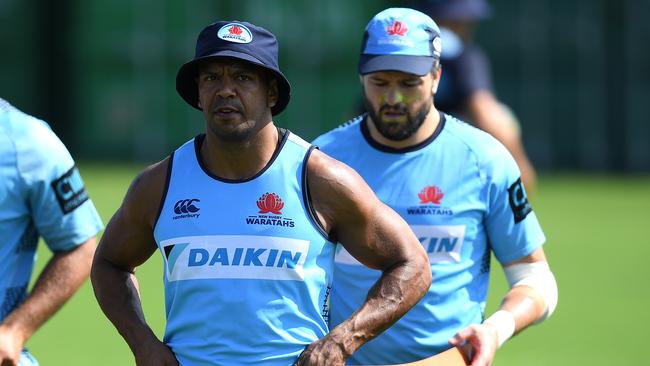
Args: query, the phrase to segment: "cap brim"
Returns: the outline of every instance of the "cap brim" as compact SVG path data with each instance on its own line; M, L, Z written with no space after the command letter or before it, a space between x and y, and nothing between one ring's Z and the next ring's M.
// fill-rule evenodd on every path
M202 110L198 104L198 87L196 80L198 73L198 64L202 61L219 58L235 58L249 62L272 72L276 77L278 84L278 100L275 105L271 109L272 115L276 115L282 112L289 103L291 88L289 83L285 76L278 70L268 67L254 57L245 53L229 50L223 50L218 52L195 59L183 65L179 70L176 77L176 89L180 96L190 105L198 110Z
M424 76L430 72L436 59L435 57L423 56L397 55L380 55L362 54L359 63L359 73L362 75L382 71L396 71L408 73L420 76Z

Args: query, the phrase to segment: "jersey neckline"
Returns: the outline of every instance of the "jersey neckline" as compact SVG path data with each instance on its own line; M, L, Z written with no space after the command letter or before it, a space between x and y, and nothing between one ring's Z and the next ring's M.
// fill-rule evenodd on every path
M282 150L283 147L287 140L290 133L288 130L278 127L276 127L278 134L278 141L272 156L264 167L254 175L248 178L242 179L229 179L217 176L208 170L200 154L200 149L205 139L205 133L197 135L194 139L194 146L195 156L198 163L203 172L210 177L220 182L233 184L249 182L261 176L275 161Z
M401 154L421 150L433 142L442 131L446 123L446 118L444 113L438 112L440 116L440 121L434 132L426 139L420 143L402 148L395 148L381 144L372 138L368 126L368 114L363 115L360 125L361 132L364 138L369 145L378 150L383 152L397 154Z

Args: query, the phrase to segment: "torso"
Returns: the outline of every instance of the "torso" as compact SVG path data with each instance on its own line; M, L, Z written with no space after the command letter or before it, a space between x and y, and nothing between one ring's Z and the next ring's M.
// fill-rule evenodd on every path
M211 364L291 364L307 345L328 333L326 304L332 275L334 245L326 240L315 224L305 203L303 172L310 145L286 131L277 153L263 170L252 178L242 181L228 181L216 177L207 172L197 154L201 139L191 140L174 153L170 163L171 174L160 214L154 229L155 240L164 258L165 270L164 276L167 318L165 341L173 350L182 364L194 365Z
M429 291L417 306L381 335L358 350L351 358L351 364L380 364L410 362L435 354L449 348L447 340L463 327L482 320L489 277L490 245L485 223L489 208L484 174L481 170L480 149L471 146L475 138L463 139L457 136L477 134L479 140L483 139L483 133L448 116L443 116L438 131L428 140L414 148L398 151L379 146L370 139L361 118L314 141L326 153L357 170L381 200L402 216L417 236L429 256L433 278ZM335 326L346 318L362 303L366 292L381 273L363 267L339 245L337 249L335 272L331 303L331 326Z

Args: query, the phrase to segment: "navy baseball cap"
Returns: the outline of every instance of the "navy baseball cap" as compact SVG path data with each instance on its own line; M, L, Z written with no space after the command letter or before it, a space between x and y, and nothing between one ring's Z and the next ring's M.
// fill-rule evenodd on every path
M196 82L198 71L197 66L202 61L217 58L227 57L239 59L261 67L272 72L277 80L279 94L277 104L271 108L272 115L277 115L285 109L290 99L291 88L287 79L279 69L278 60L278 45L276 37L266 29L247 22L237 21L219 21L209 25L202 30L197 39L195 55L194 59L186 63L179 69L176 79L176 88L181 97L194 108L201 110L198 104L198 86Z
M389 8L375 15L366 26L358 68L361 75L381 71L398 71L423 76L430 72L435 61L440 59L441 45L440 30L434 21L428 16L416 10L407 8Z
M422 3L422 7L425 12L434 18L440 20L480 20L489 18L492 14L492 9L489 3L485 0L427 0Z

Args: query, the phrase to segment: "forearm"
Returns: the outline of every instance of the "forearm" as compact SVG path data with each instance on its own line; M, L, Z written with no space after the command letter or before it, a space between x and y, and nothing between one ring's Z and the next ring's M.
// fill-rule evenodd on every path
M31 292L23 303L7 316L1 325L12 330L21 338L23 344L34 332L61 308L66 301L77 291L89 275L92 257L95 250L95 239L93 238L83 244L68 252L54 254L40 274Z
M503 267L510 287L501 304L499 314L491 316L485 322L495 325L499 333L499 345L514 333L517 333L534 323L542 321L552 314L557 304L558 293L555 278L544 258L543 251L540 249L528 258L533 262L522 262Z
M389 327L415 305L429 288L431 281L431 273L427 259L419 258L395 265L389 269L385 270L380 278L370 290L364 304L349 318L332 331L333 336L339 337L340 343L347 354L351 354L363 344L376 336Z
M142 308L136 279L133 273L122 269L101 258L96 257L92 267L91 279L95 295L102 310L107 317L113 324L129 346L135 355L140 347L159 340L146 322Z

